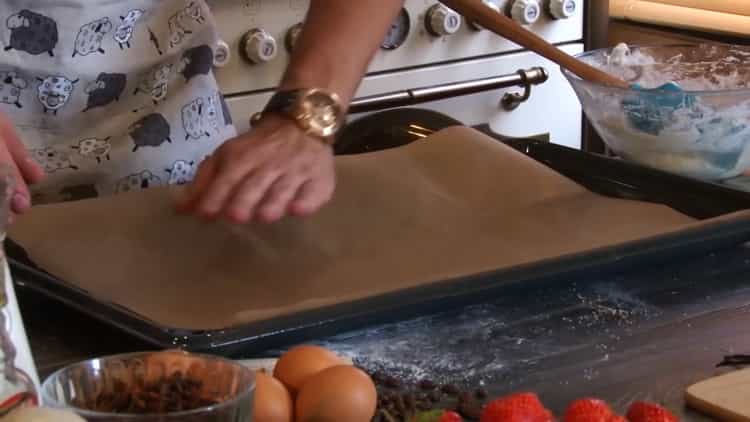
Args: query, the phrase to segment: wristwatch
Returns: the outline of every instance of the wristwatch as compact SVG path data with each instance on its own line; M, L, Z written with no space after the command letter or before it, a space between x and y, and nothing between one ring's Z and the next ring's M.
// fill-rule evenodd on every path
M293 120L298 126L308 134L330 144L334 142L334 136L342 126L345 118L343 106L339 96L332 92L317 88L305 89L278 91L272 97L262 112L254 114L251 118L251 125L255 124L261 120L263 116L269 113L278 113Z

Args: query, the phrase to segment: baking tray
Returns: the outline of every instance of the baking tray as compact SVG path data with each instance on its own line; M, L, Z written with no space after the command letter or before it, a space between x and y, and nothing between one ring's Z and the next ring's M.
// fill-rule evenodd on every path
M733 247L750 240L750 221L743 219L729 219L720 223L644 241L638 241L547 261L447 280L439 280L427 287L415 288L226 329L193 331L161 326L118 305L97 300L86 292L37 267L21 247L10 239L6 239L6 252L15 281L20 286L51 297L161 348L181 347L187 350L233 356L257 353L376 324L386 323L489 301L516 288L540 287L572 278L583 280L637 266L645 266L675 259L685 259L720 249ZM583 152L536 139L511 139L495 134L487 127L477 128L595 192L609 196L664 204L695 218L706 219L750 208L750 194L715 184L702 182L650 169L617 159ZM400 109L374 114L354 121L342 131L336 153L342 155L398 147L460 122L432 111L419 109Z

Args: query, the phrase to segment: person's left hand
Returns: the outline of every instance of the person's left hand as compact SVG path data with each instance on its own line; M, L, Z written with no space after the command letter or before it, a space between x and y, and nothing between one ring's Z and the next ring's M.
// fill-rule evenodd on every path
M194 180L187 188L184 196L178 205L180 211L193 213L206 218L224 217L239 224L253 220L274 222L288 215L305 216L314 213L332 197L335 185L335 177L332 148L322 142L307 135L291 120L270 114L249 132L226 142L216 150L214 154L202 162Z

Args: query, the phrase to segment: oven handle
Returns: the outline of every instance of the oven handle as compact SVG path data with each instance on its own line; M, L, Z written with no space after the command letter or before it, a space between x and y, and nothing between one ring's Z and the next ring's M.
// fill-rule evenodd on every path
M513 110L521 103L527 100L530 96L531 86L542 84L548 80L550 74L542 67L535 67L525 70L520 70L512 74L452 83L443 84L427 87L399 91L362 97L352 100L349 109L350 114L379 111L391 108L407 106L498 89L516 86L524 87L525 91L523 95L515 94L506 94L501 103L506 110Z

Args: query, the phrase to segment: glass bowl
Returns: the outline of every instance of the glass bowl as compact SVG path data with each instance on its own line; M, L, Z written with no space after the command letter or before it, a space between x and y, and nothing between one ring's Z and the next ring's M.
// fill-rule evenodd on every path
M561 69L578 96L584 112L606 145L619 157L650 167L706 181L717 181L738 176L750 168L750 47L713 44L689 44L654 46L628 46L621 44L616 47L589 51L576 55L580 60L646 89L657 88L670 81L675 82L682 88L681 92L659 89L645 91L612 87L583 80L566 70Z
M247 422L251 419L255 381L254 371L236 362L217 357L173 351L126 354L99 358L73 364L58 371L45 380L41 389L42 404L47 407L72 410L89 422L113 421L148 422L184 421L189 422Z

